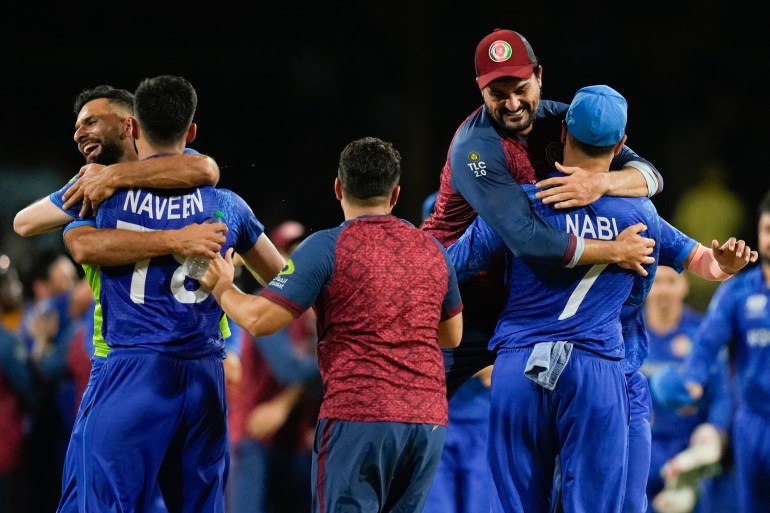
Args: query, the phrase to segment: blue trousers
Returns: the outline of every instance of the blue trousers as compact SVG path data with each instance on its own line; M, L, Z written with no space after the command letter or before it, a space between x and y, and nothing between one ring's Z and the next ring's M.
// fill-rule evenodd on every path
M619 361L609 360L576 348L553 391L542 388L524 375L525 364L532 348L499 351L492 377L489 452L490 466L500 502L493 501L494 510L509 513L550 513L552 507L556 458L560 463L561 493L565 511L577 513L620 513L625 492L629 409L625 378Z
M414 513L422 510L436 470L444 443L446 428L440 425L387 422L357 422L323 418L318 421L314 445L311 477L314 513L362 513L367 512L390 513Z

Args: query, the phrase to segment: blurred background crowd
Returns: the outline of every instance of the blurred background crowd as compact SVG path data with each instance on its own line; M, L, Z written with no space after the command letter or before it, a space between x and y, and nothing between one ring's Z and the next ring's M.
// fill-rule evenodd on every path
M735 234L756 248L754 209L770 186L770 174L764 172L764 121L770 118L762 64L769 59L762 20L736 4L707 1L617 6L473 2L473 6L438 2L377 2L250 5L205 12L158 6L144 13L140 6L119 16L87 13L63 3L42 10L19 4L5 7L0 22L0 59L4 72L0 102L7 126L0 140L0 279L0 512L54 512L60 489L61 462L90 366L93 300L80 268L66 254L60 232L24 239L12 233L12 218L19 209L56 189L77 172L82 160L73 143L72 101L80 89L102 83L133 90L142 78L161 73L180 74L196 85L199 96L197 149L214 157L222 169L221 186L237 191L251 206L278 247L287 254L307 233L341 223L338 205L331 192L339 150L351 139L371 135L392 141L403 155L402 196L394 213L419 225L423 199L436 188L453 129L482 101L474 82L473 55L477 40L496 26L520 30L536 50L546 73L543 97L568 103L577 89L588 84L609 83L629 100L628 145L656 164L666 180L664 192L653 199L661 215L704 245ZM310 449L321 392L315 359L315 324L310 311L283 332L259 341L232 325L227 365L232 453L228 508L240 513L246 504L263 504L266 512L308 511ZM693 331L717 284L678 274L654 288L646 307L666 312L650 328L653 338L647 372L651 377L662 363L681 361L687 353ZM668 410L672 427L653 434L659 452L651 470L650 501L667 486L660 474L668 460L688 448L698 427L709 423L709 406L693 411ZM695 473L701 513L726 511L732 492L731 455L726 450L717 463ZM731 395L729 358L721 391ZM241 276L243 290L256 291L258 285Z

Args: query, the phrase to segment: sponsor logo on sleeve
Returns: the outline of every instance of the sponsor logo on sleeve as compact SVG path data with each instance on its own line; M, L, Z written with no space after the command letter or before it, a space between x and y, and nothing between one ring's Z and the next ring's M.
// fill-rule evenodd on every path
M468 154L468 164L469 169L473 172L476 177L481 177L486 176L486 166L485 162L481 161L480 153L473 151Z

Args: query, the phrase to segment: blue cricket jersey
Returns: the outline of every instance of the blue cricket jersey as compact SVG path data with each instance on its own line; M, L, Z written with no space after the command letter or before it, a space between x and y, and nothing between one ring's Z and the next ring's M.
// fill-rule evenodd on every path
M717 426L726 431L728 427L730 415L730 403L726 352L722 351L720 358L711 367L704 397L696 403L695 407L686 408L681 411L668 408L653 399L654 421L652 428L653 437L662 436L668 439L680 438L684 447L688 444L691 432L701 423L708 422ZM648 379L669 365L680 365L692 349L692 342L703 316L685 305L680 322L666 333L657 333L652 330L648 330L650 342L648 357L641 369Z
M765 280L761 265L756 265L723 283L717 288L695 338L692 351L685 367L684 380L703 384L707 381L710 368L723 346L732 341L735 345L735 362L738 403L765 416L770 416L770 340L770 288Z
M631 292L621 311L621 321L626 352L623 364L625 373L632 373L641 367L647 357L649 344L648 335L645 325L642 305L647 296L654 281L657 265L664 265L672 268L678 272L682 272L685 261L694 248L699 243L660 218L660 239L656 241L656 245L658 253L657 264L650 269L647 276L637 275Z
M512 257L501 240L480 217L448 251L456 270L460 281L486 267L494 259L505 253L509 259L507 274L507 301L489 345L490 350L533 346L537 342L565 340L573 342L575 346L607 357L620 359L625 355L619 315L621 307L630 294L637 273L612 265L583 266L571 269L560 269ZM609 240L615 239L623 229L640 221L649 228L645 235L656 240L660 239L660 221L654 206L647 198L603 197L587 207L567 210L557 210L534 198L537 188L525 184L524 188L538 213L550 223L562 230L582 237Z
M213 297L201 289L197 281L186 277L182 269L184 258L178 255L166 255L128 265L100 267L100 300L103 316L103 335L109 347L138 347L149 348L187 358L195 358L224 353L224 339L219 325L223 312ZM242 253L252 248L264 229L244 200L231 191L212 187L201 187L181 190L123 189L100 205L96 219L96 227L144 231L178 229L192 223L200 223L211 217L216 210L223 212L228 231L222 253L231 247Z

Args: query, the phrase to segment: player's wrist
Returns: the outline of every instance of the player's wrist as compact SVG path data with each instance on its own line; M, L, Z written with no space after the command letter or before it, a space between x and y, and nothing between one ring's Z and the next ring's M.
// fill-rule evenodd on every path
M596 176L598 179L597 189L600 196L606 196L611 195L615 192L616 188L614 186L612 173L608 172L604 173L597 173Z
M621 264L627 262L628 258L627 253L626 246L623 241L615 240L610 241L599 241L605 244L600 249L605 256L606 254L606 260L612 264Z
M212 294L220 305L221 305L224 298L230 292L234 292L233 282L221 276L212 290Z
M103 183L106 188L114 190L118 188L135 186L126 170L126 165L123 163L118 163L106 167L103 171L104 179Z

